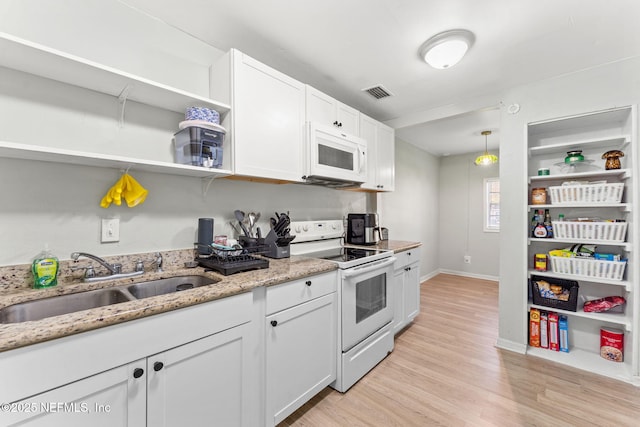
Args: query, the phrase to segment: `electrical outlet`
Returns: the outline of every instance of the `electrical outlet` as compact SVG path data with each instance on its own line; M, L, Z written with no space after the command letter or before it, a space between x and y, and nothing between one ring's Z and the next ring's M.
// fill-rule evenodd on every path
M464 263L469 264L471 263L471 256L467 255L465 255L464 258Z
M114 242L119 242L119 219L115 218L111 218L109 219L102 219L101 234L101 243Z

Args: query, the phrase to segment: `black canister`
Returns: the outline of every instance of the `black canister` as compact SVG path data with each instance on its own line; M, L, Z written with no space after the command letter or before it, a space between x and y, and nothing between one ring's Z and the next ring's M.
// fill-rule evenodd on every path
M211 255L212 253L211 243L213 243L214 218L199 218L198 227L198 239L197 243L198 249L198 253L201 255Z

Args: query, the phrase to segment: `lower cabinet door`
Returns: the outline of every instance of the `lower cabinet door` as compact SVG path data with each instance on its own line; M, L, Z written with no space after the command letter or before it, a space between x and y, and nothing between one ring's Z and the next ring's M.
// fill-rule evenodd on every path
M404 311L406 322L407 324L415 318L419 314L420 308L420 292L419 263L413 263L407 267L408 269L405 274L404 285Z
M405 309L405 297L404 292L405 284L405 272L403 268L398 270L394 271L394 310L393 331L395 336L406 324Z
M419 314L420 308L420 292L419 263L416 262L394 271L394 312L393 331L395 336L399 332L415 318Z
M146 425L146 378L145 361L141 360L77 381L21 401L5 405L0 412L0 426L36 426L49 427L53 426L78 427L90 426L95 427L142 426ZM56 370L62 367L51 367ZM74 366L68 366L69 370Z
M335 292L288 309L283 310L266 317L266 395L267 425L271 426L280 422L336 379L337 347L337 297Z
M243 426L243 381L246 339L247 323L152 356L147 358L147 368L149 372L147 379L147 426L176 426L180 427L193 426Z

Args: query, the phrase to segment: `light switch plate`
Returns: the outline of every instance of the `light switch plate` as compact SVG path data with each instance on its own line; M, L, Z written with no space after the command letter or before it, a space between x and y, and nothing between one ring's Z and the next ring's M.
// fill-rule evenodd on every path
M101 243L115 242L119 241L119 218L110 218L108 219L102 219L101 236Z

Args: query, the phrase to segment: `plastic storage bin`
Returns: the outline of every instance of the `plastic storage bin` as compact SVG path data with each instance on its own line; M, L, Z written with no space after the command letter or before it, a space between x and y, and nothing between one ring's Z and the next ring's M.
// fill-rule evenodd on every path
M550 256L552 271L555 273L575 275L591 278L618 280L622 280L627 261L618 261L596 260L591 258L569 257L562 257Z
M627 227L627 222L608 222L600 221L596 222L574 221L553 221L552 224L555 237L559 239L584 240L598 240L604 242L609 242L614 243L619 242L623 242L625 238Z
M551 200L551 204L571 204L594 203L621 203L624 186L624 183L607 183L605 184L566 185L560 186L550 186L548 189Z
M175 158L176 163L217 168L222 167L223 155L222 145L224 140L225 132L196 127L187 127L174 135Z

